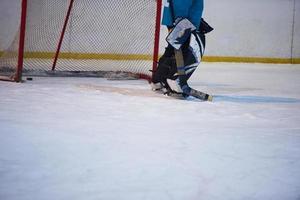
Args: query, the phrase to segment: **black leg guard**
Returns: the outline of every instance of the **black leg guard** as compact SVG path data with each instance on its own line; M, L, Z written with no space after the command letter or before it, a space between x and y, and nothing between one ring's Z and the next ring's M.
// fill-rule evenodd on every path
M168 46L165 51L165 52L161 58L159 60L158 66L152 78L152 82L155 83L162 82L166 82L166 79L172 77L177 71L176 65L176 61L174 55L174 51L173 47L169 46Z

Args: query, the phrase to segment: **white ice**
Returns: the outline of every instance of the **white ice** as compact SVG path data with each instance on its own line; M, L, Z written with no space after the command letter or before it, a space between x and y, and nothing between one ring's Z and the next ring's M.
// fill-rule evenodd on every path
M147 83L143 80L125 81L110 81L98 78L67 78L33 77L33 81L21 83L0 82L0 200L247 200L300 200L300 65L239 64L225 63L202 63L190 82L193 87L215 95L215 102L203 102L178 100L157 96L151 92ZM136 95L129 90L145 92ZM111 86L120 90L108 90Z

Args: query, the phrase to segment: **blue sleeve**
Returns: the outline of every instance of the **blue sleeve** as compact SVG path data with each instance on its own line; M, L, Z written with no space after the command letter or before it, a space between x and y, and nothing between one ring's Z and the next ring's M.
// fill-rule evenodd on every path
M189 15L189 19L197 28L198 29L200 25L201 20L204 6L204 4L203 0L194 0L191 7L190 6Z

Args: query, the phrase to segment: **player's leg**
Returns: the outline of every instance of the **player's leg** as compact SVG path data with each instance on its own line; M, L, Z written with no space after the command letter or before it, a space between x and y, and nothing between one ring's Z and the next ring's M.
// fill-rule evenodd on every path
M174 78L168 80L168 83L170 87L173 91L178 93L189 94L190 91L188 91L190 88L187 82L188 80L194 72L200 63L203 55L204 54L205 44L205 34L193 33L187 42L183 44L180 50L176 50L175 53L176 62L177 66L177 73L176 73Z
M177 70L176 65L176 61L174 55L174 48L170 45L168 45L168 46L165 50L164 54L162 56L159 60L158 66L156 70L153 75L152 80L151 86L153 90L159 90L163 88L164 87L168 87L167 84L167 78L169 78L173 76L176 72Z

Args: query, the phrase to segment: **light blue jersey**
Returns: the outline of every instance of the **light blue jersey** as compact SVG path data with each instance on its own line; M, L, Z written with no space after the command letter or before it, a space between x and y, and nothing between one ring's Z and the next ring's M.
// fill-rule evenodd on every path
M189 19L198 29L199 27L203 11L203 4L204 4L203 0L172 0L173 2L174 12L175 18L176 18L180 17ZM164 7L164 12L162 22L162 24L167 26L171 26L173 25L173 21L171 11L170 4L167 2Z

